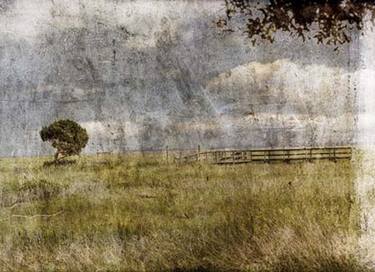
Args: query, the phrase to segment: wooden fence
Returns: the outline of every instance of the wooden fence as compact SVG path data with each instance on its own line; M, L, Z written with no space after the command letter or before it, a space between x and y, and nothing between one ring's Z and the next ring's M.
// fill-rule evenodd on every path
M309 161L320 160L330 160L334 161L343 160L350 160L352 157L352 147L344 146L340 146L338 147L317 147L295 148L258 149L248 150L219 150L205 151L201 152L199 147L197 153L177 158L175 159L182 163L188 163L202 161L215 164L234 164L258 162L268 163L273 162Z

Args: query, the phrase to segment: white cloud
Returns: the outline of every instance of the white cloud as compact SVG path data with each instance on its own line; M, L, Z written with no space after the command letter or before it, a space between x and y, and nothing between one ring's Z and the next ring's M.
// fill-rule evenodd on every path
M294 133L302 139L295 140L294 144L311 144L307 138L315 136L315 141L319 144L350 141L356 127L356 111L355 106L356 100L354 86L358 76L358 73L350 73L341 68L315 64L309 65L300 65L287 59L281 59L274 62L268 63L253 62L236 67L211 79L206 86L209 95L214 106L225 121L233 127L248 129L264 129L279 130L278 137L287 132Z
M9 34L15 37L19 38L28 39L32 39L36 37L41 31L43 31L46 25L45 24L50 16L49 10L50 6L49 2L42 0L17 0L10 10L0 15L0 33Z

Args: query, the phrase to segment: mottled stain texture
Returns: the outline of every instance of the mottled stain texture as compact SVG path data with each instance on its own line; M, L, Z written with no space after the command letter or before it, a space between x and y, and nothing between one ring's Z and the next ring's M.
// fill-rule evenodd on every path
M49 0L6 0L0 6L0 156L46 154L51 152L50 146L42 143L38 134L41 127L57 119L72 118L88 129L91 138L85 153L116 151L169 148L193 148L199 143L205 148L236 147L335 145L353 144L356 125L356 93L359 47L358 39L336 51L332 47L297 41L287 35L280 34L275 44L265 43L255 47L239 33L224 33L215 28L214 20L224 12L223 1L171 1Z

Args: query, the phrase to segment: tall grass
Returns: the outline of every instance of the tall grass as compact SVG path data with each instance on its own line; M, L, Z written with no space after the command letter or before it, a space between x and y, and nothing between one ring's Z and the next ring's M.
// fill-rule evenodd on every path
M156 157L121 156L80 157L75 165L43 167L44 159L10 159L0 161L0 271L281 271L367 271L356 259L356 241L358 230L358 209L354 195L354 170L351 162L326 162L287 164L253 164L233 166L219 166L200 164L186 165L168 164Z

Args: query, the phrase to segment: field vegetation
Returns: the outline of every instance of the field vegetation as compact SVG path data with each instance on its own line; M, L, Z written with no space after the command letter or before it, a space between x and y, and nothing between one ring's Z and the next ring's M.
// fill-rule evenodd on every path
M0 160L0 271L218 271L368 271L358 263L356 246L359 230L358 207L355 196L353 163L348 161L336 162L324 161L311 163L271 164L256 164L221 166L201 164L180 165L166 162L158 156L140 156L136 155L112 156L79 157L76 164L59 165L47 167L42 165L51 158L5 159Z

